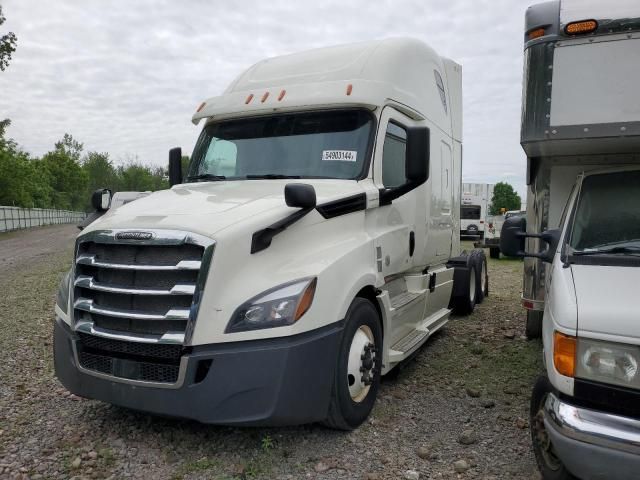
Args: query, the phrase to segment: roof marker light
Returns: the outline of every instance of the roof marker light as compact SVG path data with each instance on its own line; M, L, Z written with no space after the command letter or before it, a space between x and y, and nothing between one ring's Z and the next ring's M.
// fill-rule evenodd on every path
M269 92L268 91L264 93L261 99L261 102L264 103L267 99L269 95Z
M246 99L245 102L245 104L249 104L252 100L254 97L254 95L253 94L249 94Z
M283 99L286 93L286 90L283 89L280 93L277 100L280 101Z
M198 107L196 111L196 113L200 112L206 105L206 102L202 102Z
M352 84L348 84L346 90L346 95L349 96L351 95L353 87Z
M597 29L598 24L596 20L583 20L585 21L572 22L566 25L565 29L565 33L571 35L591 33Z
M532 30L528 32L528 39L531 40L538 38L539 38L545 35L545 30L542 26L541 28L537 28Z

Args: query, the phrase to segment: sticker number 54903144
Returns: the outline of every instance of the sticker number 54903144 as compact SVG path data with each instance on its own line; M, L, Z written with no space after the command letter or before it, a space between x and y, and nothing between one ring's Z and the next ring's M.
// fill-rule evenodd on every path
M357 155L357 151L343 150L323 150L322 153L322 161L337 161L352 162L356 162Z

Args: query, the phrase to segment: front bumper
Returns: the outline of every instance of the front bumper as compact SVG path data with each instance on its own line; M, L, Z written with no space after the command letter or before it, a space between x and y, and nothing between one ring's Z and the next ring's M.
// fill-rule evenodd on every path
M570 472L584 480L625 479L637 479L640 468L640 420L606 413L595 410L577 407L560 399L551 392L547 398L544 410L544 422L554 448L558 456Z
M323 420L327 415L342 330L342 321L307 333L289 337L193 347L182 357L183 367L179 386L172 388L161 388L92 373L79 368L75 352L79 339L64 322L57 318L54 329L55 372L62 384L71 392L79 396L100 400L124 407L162 415L192 419L205 423L233 425L294 425ZM201 361L210 361L210 368L204 377L197 371Z

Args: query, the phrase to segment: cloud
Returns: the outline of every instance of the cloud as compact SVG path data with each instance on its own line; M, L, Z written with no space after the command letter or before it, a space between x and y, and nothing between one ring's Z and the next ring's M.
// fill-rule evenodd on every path
M0 75L0 117L13 119L9 134L30 153L41 156L67 131L85 144L85 149L110 152L115 160L136 154L144 163L165 164L169 147L180 145L189 154L200 130L189 122L193 111L204 98L220 94L239 72L263 58L317 47L394 36L413 36L463 65L464 113L464 180L493 182L508 173L519 192L524 194L525 157L519 144L519 130L522 60L522 34L524 11L533 0L443 0L290 2L283 0L238 2L234 4L201 0L187 2L139 0L135 2L117 0L40 2L36 0L5 0L2 7L8 22L1 28L16 32L19 44L11 66Z

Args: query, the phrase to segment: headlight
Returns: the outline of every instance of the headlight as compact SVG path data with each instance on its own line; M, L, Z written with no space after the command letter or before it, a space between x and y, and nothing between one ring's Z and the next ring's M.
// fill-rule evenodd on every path
M56 298L56 302L59 307L65 314L68 313L68 308L70 285L70 281L71 271L67 271L63 276L58 289Z
M290 325L297 321L311 306L315 291L316 278L300 280L282 285L258 295L236 309L224 333L262 329Z
M640 377L638 373L638 365L640 361L640 347L629 345L612 343L590 339L578 338L578 344L576 376L586 379L635 388L640 388Z

